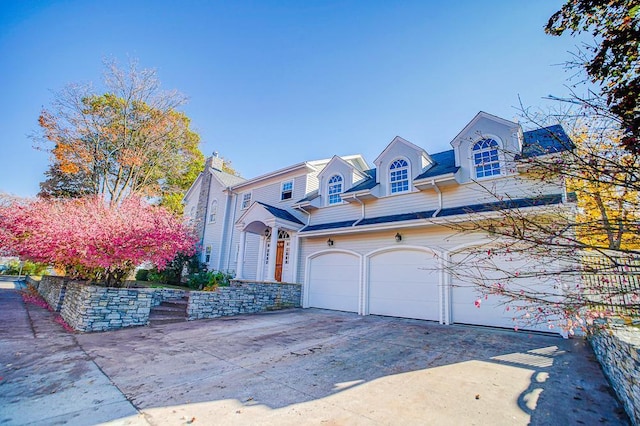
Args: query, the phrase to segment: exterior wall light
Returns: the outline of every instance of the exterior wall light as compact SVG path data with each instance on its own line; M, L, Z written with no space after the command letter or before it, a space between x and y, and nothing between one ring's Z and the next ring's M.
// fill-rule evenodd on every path
M398 242L402 241L402 236L399 232L395 234L395 241Z
M330 247L334 245L334 241L330 238L327 241L327 245L330 246Z

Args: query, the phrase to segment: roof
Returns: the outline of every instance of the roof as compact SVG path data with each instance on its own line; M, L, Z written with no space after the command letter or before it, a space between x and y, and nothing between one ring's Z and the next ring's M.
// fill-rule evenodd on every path
M346 191L344 191L345 194L350 193L362 191L371 189L376 186L376 169L370 169L365 171L368 177L364 180Z
M311 201L319 196L319 190L316 189L310 193L305 197L296 202L295 204L298 204Z
M477 213L529 207L549 205L561 204L563 199L562 194L553 194L542 196L516 199L487 203L477 204L441 209L435 217L438 218L463 214ZM391 215L366 218L356 224L356 228L361 226L377 224L390 223L421 219L425 219L432 218L436 210L427 210L429 211L414 212ZM354 220L335 222L311 225L304 228L301 232L307 232L351 227L358 221Z
M452 173L456 173L460 167L455 165L455 153L453 149L435 154L430 155L434 161L434 165L426 171L416 177L415 180L418 180L442 175Z
M561 152L573 149L575 146L563 129L561 125L555 125L529 131L523 133L524 139L522 158L539 156L540 155Z
M350 227L357 221L355 220L351 220L347 221L335 222L313 225L310 225L304 228L303 231L311 231L324 230L341 228Z
M375 217L371 218L366 218L360 222L359 222L357 226L386 223L403 221L421 219L431 218L435 212L435 210L431 210L429 211L415 212Z
M305 224L294 216L288 211L269 205L259 201L257 203L265 207L266 210L275 217L278 218L303 225Z
M451 216L455 215L512 209L546 205L558 204L562 203L562 193L542 196L516 199L512 199L490 203L477 204L443 209L438 213L437 217Z
M213 168L210 168L212 173L224 186L229 187L242 183L247 180L241 177L233 175L229 173Z

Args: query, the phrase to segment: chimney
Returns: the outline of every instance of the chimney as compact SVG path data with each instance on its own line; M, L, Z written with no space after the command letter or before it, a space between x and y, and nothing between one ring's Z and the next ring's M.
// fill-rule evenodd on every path
M213 156L208 158L206 164L209 167L213 168L217 170L222 171L224 162L222 158L218 156L218 152L214 150L213 155Z

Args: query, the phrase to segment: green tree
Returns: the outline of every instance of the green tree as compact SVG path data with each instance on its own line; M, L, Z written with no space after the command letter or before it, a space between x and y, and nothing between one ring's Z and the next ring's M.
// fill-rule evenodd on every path
M202 170L204 157L198 147L200 138L191 128L189 117L176 109L185 102L184 96L175 91L163 92L154 70L138 70L134 61L126 71L121 69L112 61L106 65L105 82L106 93L96 94L90 85L70 85L56 95L50 108L43 110L39 118L40 132L33 137L53 154L53 162L44 185L47 193L55 196L59 194L71 196L77 192L94 194L116 203L131 194L160 199L161 203L179 213L180 209L174 200L181 197L197 175L193 170Z
M577 65L584 68L589 78L600 86L601 95L606 99L608 109L618 120L623 133L621 143L630 150L636 153L640 151L640 5L637 0L568 0L549 20L545 28L548 34L559 36L568 31L572 34L589 32L595 37L595 45L588 47L586 52L579 53Z

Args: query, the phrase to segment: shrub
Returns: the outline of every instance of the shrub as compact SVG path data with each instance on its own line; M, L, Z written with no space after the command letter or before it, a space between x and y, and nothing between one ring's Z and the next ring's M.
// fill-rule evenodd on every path
M95 197L75 199L38 199L33 201L0 206L0 254L16 255L34 262L49 263L64 270L71 278L84 279L108 285L120 286L127 275L139 264L148 260L162 269L179 253L191 254L194 250L195 239L180 219L161 207L150 205L139 198L132 196L115 205Z
M148 276L150 271L147 269L140 269L136 271L136 273L135 277L136 281L147 281L149 280Z

